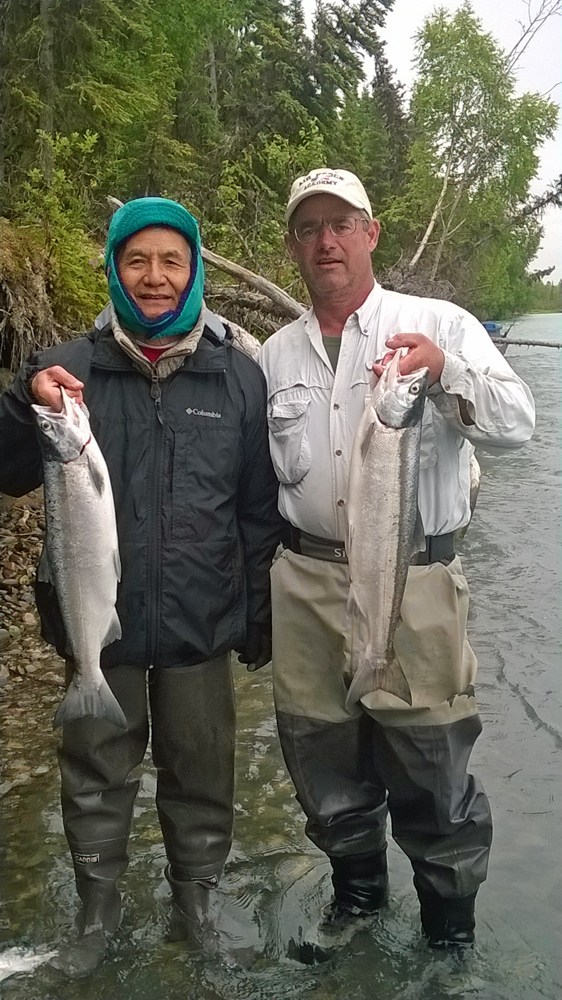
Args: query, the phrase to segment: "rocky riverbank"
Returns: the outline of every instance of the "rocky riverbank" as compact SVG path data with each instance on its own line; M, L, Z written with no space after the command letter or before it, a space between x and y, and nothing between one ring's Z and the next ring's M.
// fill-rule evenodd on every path
M56 765L56 747L58 736L50 726L37 725L37 718L50 717L62 695L64 668L63 662L39 634L39 622L34 602L33 583L35 569L41 548L44 525L42 490L16 500L1 497L0 518L0 705L1 747L0 797L44 774Z

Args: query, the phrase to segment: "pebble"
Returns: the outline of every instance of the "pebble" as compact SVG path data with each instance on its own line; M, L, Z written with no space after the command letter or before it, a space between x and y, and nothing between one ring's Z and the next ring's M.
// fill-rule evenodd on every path
M22 630L20 627L13 625L9 625L8 631L11 637L16 639L21 638L22 634Z
M6 648L9 643L11 639L10 632L4 628L0 628L0 650Z
M30 612L25 612L22 617L22 622L26 625L34 626L36 623L36 619L34 615Z

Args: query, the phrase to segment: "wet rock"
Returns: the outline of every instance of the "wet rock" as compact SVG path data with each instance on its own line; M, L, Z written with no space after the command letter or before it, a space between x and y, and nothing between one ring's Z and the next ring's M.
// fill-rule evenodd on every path
M12 639L17 639L21 638L22 634L22 629L15 625L9 625L8 631Z
M11 638L8 630L4 628L0 628L0 650L5 649L9 643Z
M22 617L23 623L28 626L33 626L36 624L36 620L35 616L30 612L25 612Z

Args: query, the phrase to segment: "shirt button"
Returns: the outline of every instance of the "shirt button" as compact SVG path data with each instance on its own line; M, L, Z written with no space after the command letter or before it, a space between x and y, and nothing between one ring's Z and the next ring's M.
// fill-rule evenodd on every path
M337 505L340 506L340 507L345 505L345 501L344 499L340 499L337 501Z
M340 405L336 403L335 402L333 406L334 410L339 410L340 406Z
M340 456L342 455L342 451L341 449L337 449L335 452L335 455L339 457Z

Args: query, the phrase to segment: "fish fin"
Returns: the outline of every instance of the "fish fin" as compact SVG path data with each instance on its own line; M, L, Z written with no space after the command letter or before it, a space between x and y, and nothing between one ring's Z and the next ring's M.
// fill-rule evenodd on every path
M364 464L368 454L374 432L375 428L375 424L372 421L367 427L365 434L360 446L361 463Z
M118 548L115 548L114 553L114 566L118 582L119 580L120 582L122 574L122 570L120 556Z
M102 496L106 486L104 471L89 452L87 455L88 468L93 485L99 495Z
M47 583L53 583L53 575L51 569L47 548L45 545L42 550L37 569L37 573L36 577L38 582Z
M375 690L380 689L392 694L409 705L412 706L412 695L409 683L400 664L397 659L393 659L389 665L381 669L379 668L375 669Z
M122 631L119 619L116 611L114 611L108 630L101 646L103 648L112 642L121 638L122 636Z
M419 552L424 552L426 548L425 534L424 527L420 512L418 507L416 514L416 519L413 536L412 547L412 556Z
M361 621L366 621L366 615L358 599L353 583L351 583L349 590L347 604L347 613L350 618L355 617Z
M57 728L64 724L86 716L91 716L111 722L120 728L127 729L128 725L122 709L104 677L99 689L92 686L78 685L73 678L68 688L65 696L55 715L53 726Z

